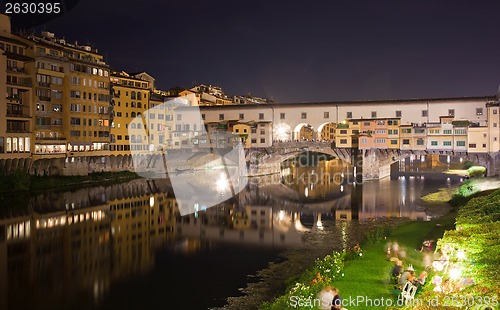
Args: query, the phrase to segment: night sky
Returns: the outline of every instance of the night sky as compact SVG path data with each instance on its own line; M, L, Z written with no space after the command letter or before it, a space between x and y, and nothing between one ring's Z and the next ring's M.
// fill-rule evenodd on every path
M426 1L347 1L199 0L168 1L163 0L126 1L122 0L82 0L72 11L37 28L53 32L70 42L76 40L82 45L89 43L99 49L114 70L146 71L156 78L158 88L165 89L175 86L191 87L195 82L221 86L227 94L251 94L285 102L469 96L496 94L500 81L500 1Z

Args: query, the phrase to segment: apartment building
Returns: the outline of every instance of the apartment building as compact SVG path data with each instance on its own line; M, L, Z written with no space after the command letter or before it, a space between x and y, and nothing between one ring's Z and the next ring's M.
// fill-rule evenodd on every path
M2 101L0 105L0 114L3 120L0 123L0 158L28 158L31 154L32 149L33 113L32 94L33 90L32 65L35 60L27 55L28 46L11 33L10 18L5 15L0 15L0 97Z

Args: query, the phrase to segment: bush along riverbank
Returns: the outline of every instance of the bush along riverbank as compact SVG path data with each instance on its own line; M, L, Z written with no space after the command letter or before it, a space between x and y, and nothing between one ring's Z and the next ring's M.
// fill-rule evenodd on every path
M5 194L27 191L34 191L47 189L60 188L89 185L99 183L112 183L125 181L135 179L139 177L136 173L127 171L117 172L109 172L93 173L86 176L32 176L20 171L10 174L0 174L0 193Z

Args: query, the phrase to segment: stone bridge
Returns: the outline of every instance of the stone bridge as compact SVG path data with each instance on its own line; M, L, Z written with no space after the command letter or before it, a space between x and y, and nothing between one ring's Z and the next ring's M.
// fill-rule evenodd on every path
M500 165L500 153L474 153L447 151L427 150L372 149L344 148L336 148L330 143L319 141L315 142L275 142L272 147L264 148L254 148L246 150L246 160L248 164L249 175L255 176L276 173L280 173L281 163L288 159L294 158L307 152L314 152L329 155L342 160L348 163L352 166L352 177L364 179L363 180L384 178L390 175L392 164L398 162L402 159L414 156L418 157L428 155L443 155L453 157L460 157L464 160L470 161L486 167L488 176L499 175Z

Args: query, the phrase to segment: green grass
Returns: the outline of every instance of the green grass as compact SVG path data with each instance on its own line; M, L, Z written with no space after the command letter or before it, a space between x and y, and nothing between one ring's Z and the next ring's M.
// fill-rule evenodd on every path
M409 222L401 225L394 229L387 241L369 245L364 248L365 252L362 260L348 262L344 270L344 278L334 284L338 287L343 299L355 299L359 296L365 296L371 299L394 299L393 293L391 292L394 288L389 279L389 273L394 263L387 260L386 253L386 243L389 241L397 241L401 250L406 250L406 259L403 259L405 266L409 264L413 265L417 273L424 270L422 257L422 253L418 251L422 242L427 239L432 239L436 240L442 236L445 230L454 228L455 214L450 214L435 220L427 222ZM375 307L363 304L358 306L350 305L346 306L347 309L371 309Z

